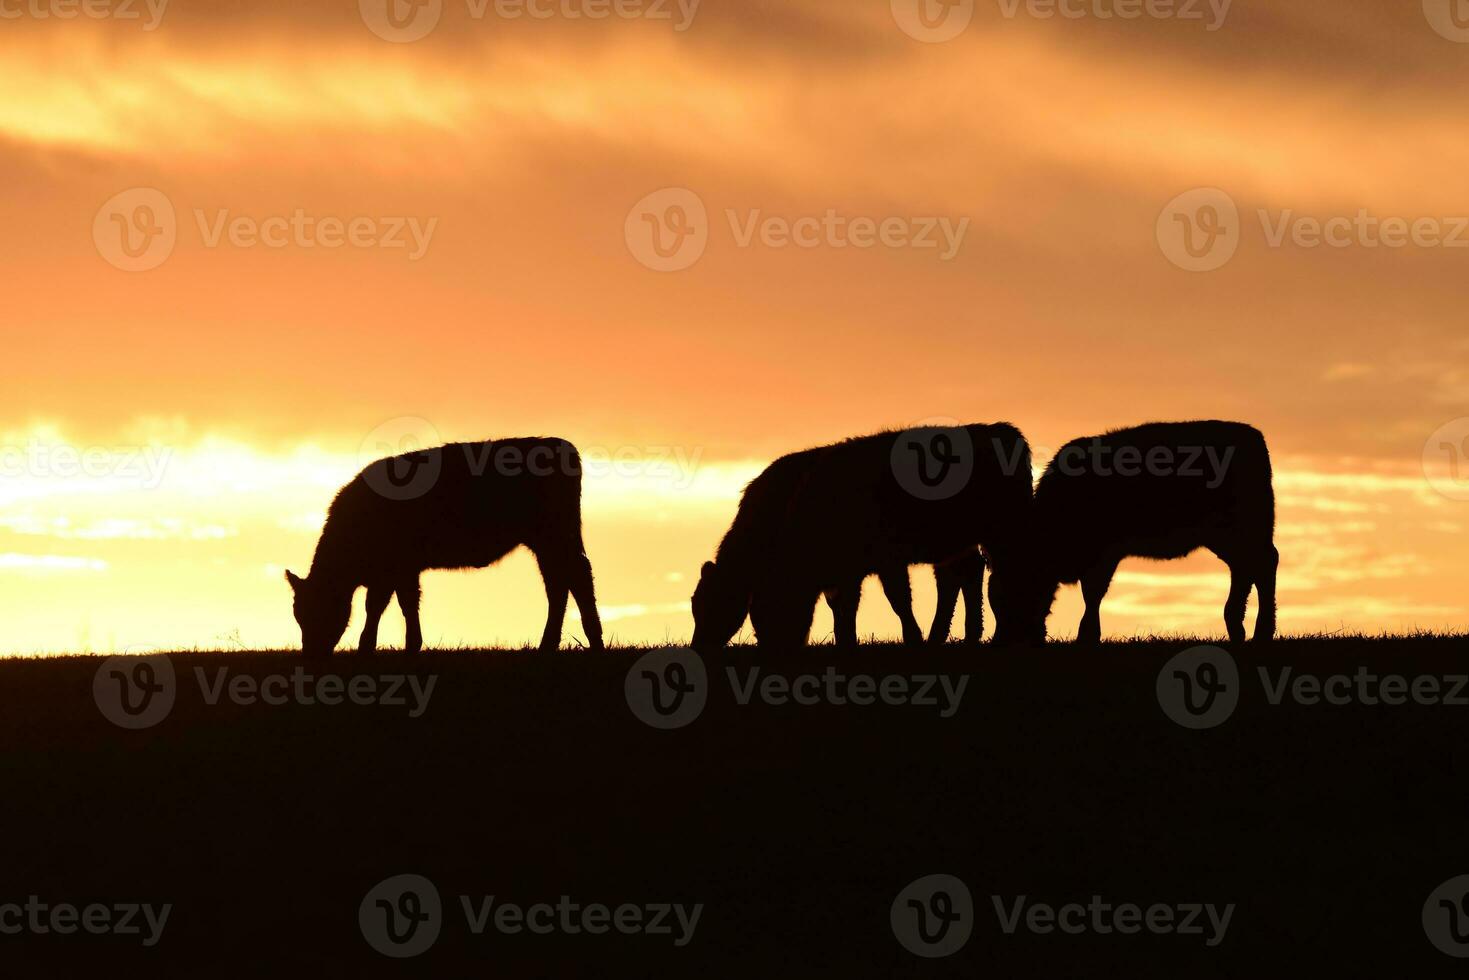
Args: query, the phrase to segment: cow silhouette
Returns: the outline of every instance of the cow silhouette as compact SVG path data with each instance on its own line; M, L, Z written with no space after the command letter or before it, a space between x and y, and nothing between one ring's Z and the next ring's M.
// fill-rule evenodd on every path
M1119 563L1125 558L1175 559L1204 547L1218 556L1230 569L1231 583L1223 614L1230 641L1243 641L1246 605L1251 587L1258 589L1259 607L1254 640L1269 640L1276 626L1276 574L1279 556L1273 542L1275 518L1271 463L1264 435L1251 426L1222 420L1147 424L1074 440L1060 449L1039 480L1035 497L1036 546L1030 551L1022 630L1028 640L1044 639L1046 619L1060 584L1080 583L1086 607L1076 635L1079 642L1098 642L1101 634L1100 607Z
M965 642L980 643L984 628L983 595L984 558L977 547L955 559L933 567L938 601L927 641L931 645L945 644L951 630L959 596L963 595L965 602ZM906 566L877 571L877 575L893 611L899 616L904 645L916 645L925 641L913 611L911 584ZM855 645L857 641L856 619L860 600L862 579L824 591L824 596L833 616L834 641L839 645Z
M354 593L360 587L367 588L366 621L357 649L367 654L375 650L379 620L395 593L407 623L406 650L414 653L423 647L419 611L421 572L430 569L485 568L523 544L536 556L550 608L540 645L543 651L559 647L568 595L574 596L590 648L602 649L602 629L596 608L592 569L583 547L581 519L581 459L573 444L563 439L539 437L450 444L387 458L370 464L338 493L330 509L307 577L285 572L294 593L294 615L302 631L302 651L309 655L330 654L347 627Z
M705 652L723 647L749 618L760 645L802 646L808 639L816 602L827 593L842 642L855 641L855 608L862 578L877 573L904 623L904 637L915 641L922 636L912 615L906 568L912 564L933 564L957 582L972 576L977 546L983 545L991 560L991 597L996 613L996 640L1005 642L1013 631L1008 574L1026 540L1032 493L1030 449L1017 428L1000 423L930 431L934 446L968 445L956 482L934 494L904 478L898 465L904 445L918 430L879 433L784 456L774 462L746 488L733 523L720 544L714 561L704 563L692 601L695 648ZM982 603L977 594L965 604L978 625Z

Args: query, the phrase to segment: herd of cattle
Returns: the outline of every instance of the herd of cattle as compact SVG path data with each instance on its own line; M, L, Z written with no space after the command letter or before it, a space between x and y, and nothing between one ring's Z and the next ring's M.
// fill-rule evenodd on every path
M1077 639L1093 643L1101 637L1100 605L1120 561L1128 556L1171 560L1205 547L1228 565L1232 579L1223 617L1231 641L1242 641L1248 592L1259 591L1254 640L1269 640L1275 631L1274 501L1269 453L1260 431L1231 421L1151 423L1072 441L1061 448L1033 486L1030 448L1019 430L1006 423L884 432L781 456L750 483L713 561L705 562L692 600L695 650L723 648L749 620L759 644L804 645L822 596L832 609L836 642L854 644L861 583L875 573L900 620L905 644L925 641L913 612L908 570L914 563L934 566L939 604L926 641L946 642L960 593L966 602L965 640L978 643L983 629L983 575L988 564L996 643L1042 643L1058 586L1080 582L1086 606ZM532 438L449 444L376 461L339 492L328 514L308 576L287 572L305 654L329 655L346 630L356 589L366 587L366 621L358 650L374 651L379 620L395 593L407 623L406 650L420 650L419 579L425 569L485 568L522 545L536 556L550 607L540 647L559 647L568 598L575 598L589 646L604 646L591 569L582 541L580 457L565 439Z

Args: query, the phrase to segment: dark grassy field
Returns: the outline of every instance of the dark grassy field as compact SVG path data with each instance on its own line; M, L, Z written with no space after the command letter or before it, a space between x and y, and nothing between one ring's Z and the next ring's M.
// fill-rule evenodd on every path
M1403 639L1309 639L1233 649L1241 675L1238 709L1218 727L1190 731L1164 715L1156 688L1160 668L1190 642L1170 640L998 652L987 648L916 652L885 646L772 653L738 649L708 660L707 706L686 728L656 731L630 710L623 684L639 653L454 652L308 662L283 654L174 654L177 696L168 715L148 729L126 730L104 718L92 694L100 657L0 661L4 825L0 831L0 902L172 904L160 941L145 949L140 936L0 934L0 960L12 977L49 965L56 976L103 962L117 975L259 974L272 963L285 975L602 976L967 976L1437 976L1464 969L1429 943L1421 918L1425 899L1444 880L1469 872L1464 705L1269 704L1255 667L1325 674L1451 675L1469 672L1465 638ZM537 902L704 905L691 941L680 949L671 935L471 933L458 896L529 906ZM1003 932L992 902L1029 902L1235 903L1227 933L1213 948L1204 935ZM780 674L948 675L969 678L956 712L921 705L738 704L724 667ZM419 718L405 705L208 703L194 669L260 678L297 669L349 678L408 672L436 685ZM438 941L414 959L392 960L371 949L358 926L358 905L378 881L404 872L427 876L444 900ZM960 951L941 959L918 958L895 939L889 908L908 882L938 872L962 878L973 895L972 935Z

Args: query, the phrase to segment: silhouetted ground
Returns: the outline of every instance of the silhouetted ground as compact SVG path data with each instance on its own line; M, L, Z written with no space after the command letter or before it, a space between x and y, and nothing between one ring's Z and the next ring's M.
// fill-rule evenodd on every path
M173 654L178 699L157 726L132 732L110 723L93 701L97 657L0 661L4 821L0 838L0 902L169 902L174 907L158 945L143 949L139 937L0 935L0 960L11 977L105 961L115 975L253 973L277 963L284 975L588 976L629 969L642 976L1161 976L1435 976L1464 968L1429 945L1420 915L1431 890L1469 869L1464 706L1269 705L1254 667L1289 665L1297 672L1453 675L1469 671L1464 638L1294 640L1234 650L1243 677L1237 711L1215 729L1187 730L1164 715L1155 686L1161 666L1190 643L1179 639L998 653L988 648L918 652L884 646L774 653L737 649L711 659L707 706L687 728L655 731L629 709L623 683L640 650L595 653L461 652L308 662L282 654ZM692 942L676 949L671 936L470 934L458 895L517 903L703 903ZM945 674L969 678L957 712L944 719L938 707L737 704L723 667L772 673ZM1209 949L1206 935L1004 933L992 903L1035 902L1236 903L1224 940ZM207 704L193 669L261 678L302 667L314 674L436 676L436 686L421 718L400 706ZM421 873L436 885L445 905L441 937L421 957L392 961L371 949L358 928L358 903L382 878ZM973 936L946 959L919 959L896 941L889 906L908 882L938 872L962 878L974 896Z

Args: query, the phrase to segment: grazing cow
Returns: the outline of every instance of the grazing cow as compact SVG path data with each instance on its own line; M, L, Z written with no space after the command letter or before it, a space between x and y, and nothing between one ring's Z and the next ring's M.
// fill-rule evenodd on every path
M1029 446L1015 427L1002 423L938 431L943 447L962 443L972 448L958 471L961 480L942 494L925 496L901 478L898 461L909 432L885 432L785 456L775 461L746 488L733 524L720 544L715 561L705 563L692 600L695 648L704 651L722 648L749 618L759 643L798 647L807 641L816 601L824 593L833 593L840 641L855 640L854 615L861 579L878 572L911 640L922 636L912 615L906 568L911 564L971 563L976 547L983 544L993 563L992 592L997 618L997 639L1004 643L1012 629L1005 605L1012 593L1007 587L1009 567L1026 539L1032 492ZM982 605L976 596L970 613Z
M569 592L575 598L591 649L602 649L602 629L596 608L591 565L583 549L581 518L581 459L572 443L557 438L526 438L446 445L373 462L340 491L331 506L308 576L285 572L294 592L294 614L301 629L304 654L329 655L346 629L356 588L367 587L366 620L358 650L366 654L375 650L379 620L395 592L407 624L406 650L413 653L422 648L419 616L420 574L427 569L486 568L523 544L537 557L550 609L540 645L545 651L559 646Z
M1223 615L1230 641L1244 640L1244 617L1250 588L1258 588L1260 607L1253 639L1268 640L1275 634L1275 588L1278 553L1274 545L1274 500L1270 458L1263 434L1248 425L1220 420L1174 423L1154 423L1074 440L1058 451L1038 482L1035 498L1036 549L1029 564L1025 632L1030 639L1044 638L1045 622L1059 585L1080 582L1086 606L1076 639L1097 643L1101 636L1100 605L1121 559L1134 556L1161 560L1179 558L1205 547L1230 566L1231 584Z

